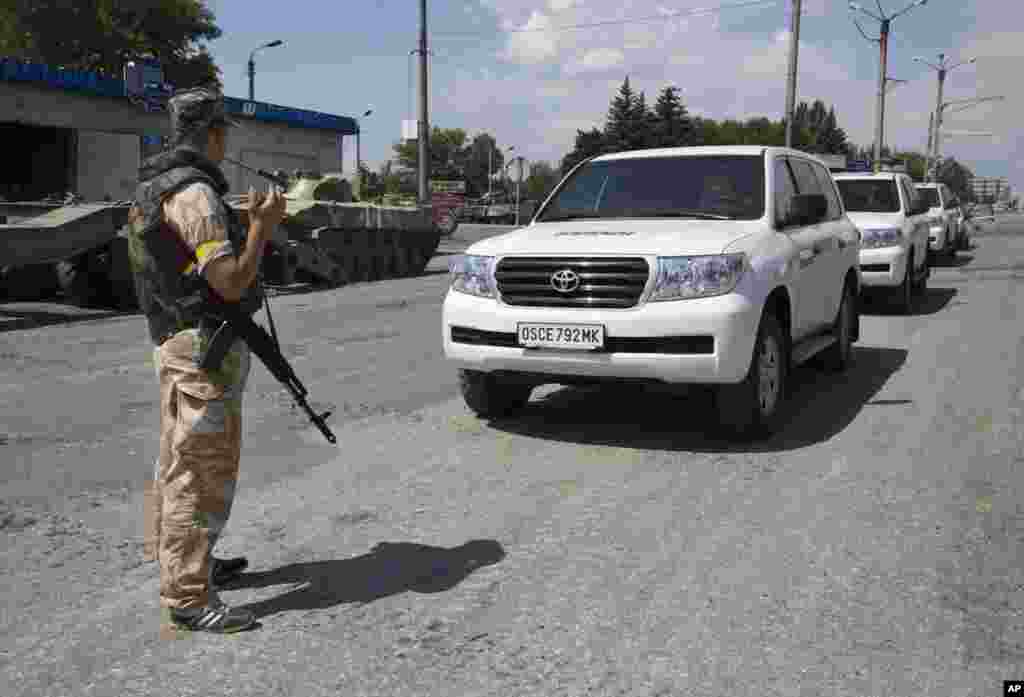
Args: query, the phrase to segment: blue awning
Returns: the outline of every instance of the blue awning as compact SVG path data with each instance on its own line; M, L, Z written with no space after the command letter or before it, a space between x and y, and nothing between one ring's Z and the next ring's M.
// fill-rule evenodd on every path
M10 58L0 58L0 81L27 82L46 85L51 88L113 98L126 98L126 89L123 80L85 71L64 70L41 64L27 62ZM313 129L327 130L342 135L356 135L357 124L354 118L260 102L252 102L232 97L225 97L225 107L230 114L259 121L280 123Z

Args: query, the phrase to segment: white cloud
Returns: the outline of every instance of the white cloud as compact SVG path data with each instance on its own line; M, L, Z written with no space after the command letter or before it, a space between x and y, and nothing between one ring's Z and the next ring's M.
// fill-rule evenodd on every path
M521 28L525 31L510 34L506 54L510 58L515 61L528 64L540 63L553 58L558 54L559 43L557 34L552 30L553 26L550 17L539 10L534 10L527 21Z
M582 57L567 68L568 74L576 74L586 72L596 72L605 71L623 65L625 61L625 54L621 50L614 48L600 48L586 51Z

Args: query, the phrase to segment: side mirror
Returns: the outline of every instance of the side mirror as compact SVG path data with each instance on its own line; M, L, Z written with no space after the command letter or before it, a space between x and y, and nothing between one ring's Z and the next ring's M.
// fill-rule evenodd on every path
M786 219L787 225L813 225L824 219L828 209L828 203L824 194L805 194L793 196Z

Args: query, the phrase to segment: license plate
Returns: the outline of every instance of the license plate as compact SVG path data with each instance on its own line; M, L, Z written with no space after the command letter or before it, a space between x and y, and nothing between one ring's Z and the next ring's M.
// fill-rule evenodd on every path
M537 324L518 324L518 341L521 346L533 348L552 348L586 350L598 349L604 347L604 327L600 325Z

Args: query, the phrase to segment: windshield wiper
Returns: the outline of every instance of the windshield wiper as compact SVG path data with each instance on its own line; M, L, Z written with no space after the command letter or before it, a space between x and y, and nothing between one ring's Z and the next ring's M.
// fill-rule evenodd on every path
M646 214L630 217L663 217L686 218L691 218L709 220L732 220L736 217L709 213L703 211L685 210L671 209L673 210L655 211Z
M568 214L557 215L541 218L538 222L553 222L573 220L584 219L597 219L601 217L593 214L577 213L566 213Z

